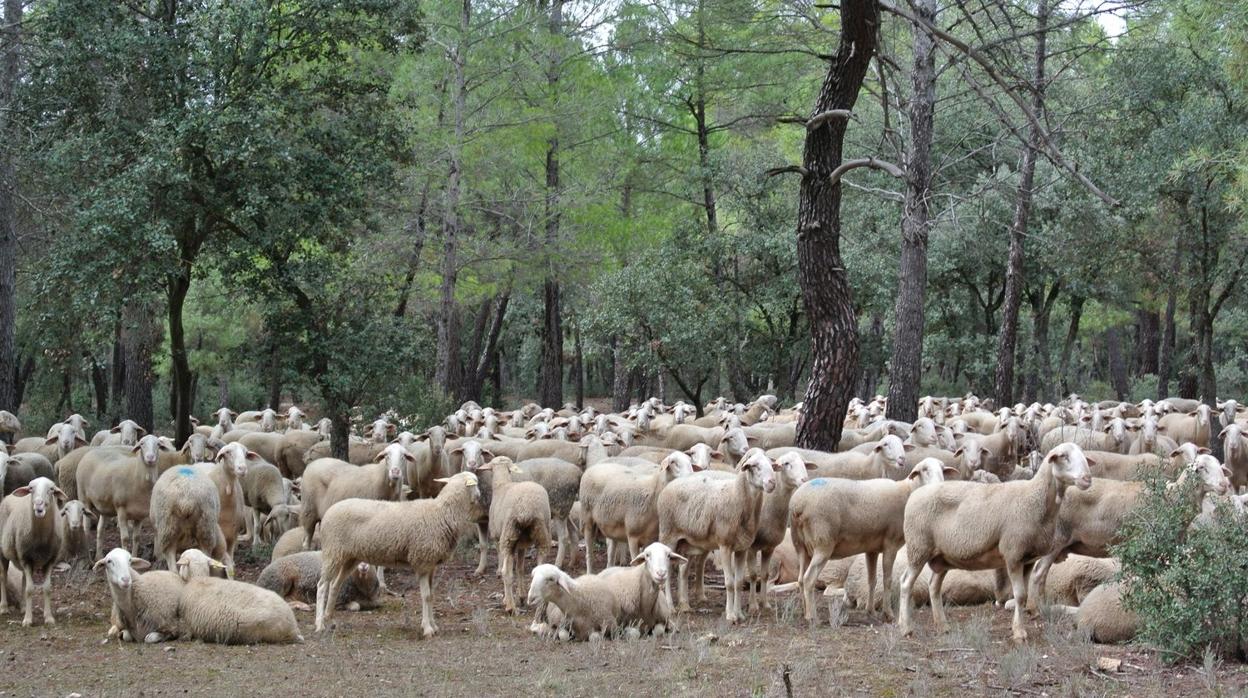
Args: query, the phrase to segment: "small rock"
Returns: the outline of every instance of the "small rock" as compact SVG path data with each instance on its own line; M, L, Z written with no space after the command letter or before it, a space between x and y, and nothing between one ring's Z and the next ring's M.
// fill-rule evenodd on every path
M175 652L176 648L172 646L167 646L163 648L163 652L170 653Z
M74 692L67 695L66 698L82 698L82 694L75 692Z
M1098 657L1097 664L1098 669L1108 672L1117 672L1121 670L1122 660L1108 657Z

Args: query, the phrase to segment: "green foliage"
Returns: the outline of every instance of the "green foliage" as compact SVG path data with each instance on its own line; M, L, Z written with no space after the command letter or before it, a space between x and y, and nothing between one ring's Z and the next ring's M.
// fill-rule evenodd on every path
M1156 476L1147 481L1144 499L1124 525L1121 534L1124 542L1114 548L1114 554L1121 560L1125 605L1140 616L1141 638L1166 651L1168 660L1198 659L1208 646L1224 656L1241 655L1248 639L1248 539L1243 534L1243 521L1226 503L1220 504L1210 524L1192 527L1196 489L1195 477L1175 486Z

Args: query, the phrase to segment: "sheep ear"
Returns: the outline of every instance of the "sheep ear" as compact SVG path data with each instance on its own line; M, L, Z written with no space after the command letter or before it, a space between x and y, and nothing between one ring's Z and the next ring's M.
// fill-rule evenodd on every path
M917 479L921 477L921 469L916 465L914 469L907 475L907 479L912 480Z
M1223 465L1221 469L1224 476L1229 479L1233 477L1233 473L1227 466Z
M1212 453L1211 449L1210 449L1206 447L1201 447L1196 450L1200 454L1210 454Z
M75 436L75 445L80 447L89 445L89 442L80 436Z
M378 462L378 463L382 462L386 459L387 455L387 451L383 450L383 451L379 452L375 458L374 457L374 462Z
M757 436L746 435L746 439L747 443L751 445L756 444L759 440Z
M52 438L47 438L45 442L45 445L53 445L57 443L58 441L58 437L50 437Z
M1166 429L1165 425L1159 424L1157 427L1157 431L1163 433L1167 430Z
M23 486L17 488L11 492L12 495L20 497L30 494L31 490L29 486Z
M640 562L645 561L646 557L646 552L644 551L639 553L632 558L629 564L630 566L635 565Z
M54 487L52 491L54 496L55 496L61 505L64 505L69 499L65 492L58 487Z
M131 448L131 453L136 454L140 453L140 449L141 450L140 446L136 444L136 445Z
M960 441L965 438L966 434L961 432L953 432L953 437L955 442Z
M960 477L961 473L959 470L950 466L945 466L941 469L947 479L952 479Z
M1175 458L1182 454L1182 449L1176 448L1168 454L1170 458Z
M215 559L209 559L209 564L211 568L220 569L226 569L226 565L219 561Z
M911 444L903 444L903 448L905 452L910 452L916 449L915 445Z
M415 462L416 460L415 456L408 452L405 448L403 453L405 460L411 462Z
M457 448L451 450L451 454L456 455L462 455L463 451L463 447L461 446L459 447L455 447Z
M102 568L106 562L106 558L101 558L92 565L92 569L95 570Z
M121 429L120 425L119 425L109 429L110 433L120 433Z
M1219 432L1218 437L1220 439L1224 439L1229 428L1229 426L1223 429Z
M1096 458L1088 456L1086 451L1085 454L1085 459L1088 465L1093 466L1098 465L1098 461Z
M140 426L136 426L137 433L141 436L147 434L147 432L144 428Z
M437 478L433 481L444 484L448 484L451 482L451 478Z
M483 457L485 457L487 461L494 459L496 457L494 453L486 449L482 449L481 453Z
M137 571L144 571L151 568L151 563L145 559L139 558L132 558L130 564L131 568Z

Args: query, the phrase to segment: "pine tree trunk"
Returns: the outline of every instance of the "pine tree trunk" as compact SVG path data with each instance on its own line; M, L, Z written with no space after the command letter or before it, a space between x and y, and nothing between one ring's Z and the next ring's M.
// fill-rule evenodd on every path
M611 344L613 373L612 390L612 410L616 412L622 412L628 408L630 380L630 371L625 365L623 359L623 351L619 337L612 337Z
M1083 306L1086 299L1079 296L1072 296L1070 300L1070 317L1067 331L1064 341L1060 361L1059 375L1061 394L1063 399L1071 393L1070 366L1073 348L1078 335Z
M183 323L183 309L190 285L190 265L183 265L178 273L170 276L168 288L168 319L172 374L171 379L171 397L176 436L175 443L180 445L186 442L192 430L192 426L190 422L192 393L191 385L192 381Z
M1033 195L1034 176L1038 151L1041 145L1041 133L1038 121L1029 125L1028 140L1024 149L1011 226L1002 319L998 344L994 394L998 407L1014 404L1014 366L1024 269L1024 243L1028 228ZM1033 96L1032 107L1038 119L1042 118L1046 82L1045 70L1049 0L1040 0L1037 10L1036 48L1034 53L1032 90Z
M1175 317L1176 313L1178 273L1180 268L1180 260L1177 250L1172 260L1171 279L1167 286L1167 299L1163 322L1163 333L1158 359L1158 390L1157 399L1161 400L1169 396L1169 382L1172 376L1175 351L1176 347L1176 332Z
M95 416L98 422L106 419L108 407L109 393L107 366L91 356L91 377L95 402Z
M460 362L454 298L457 276L457 249L461 226L459 212L462 169L462 154L466 133L466 95L467 87L466 68L471 16L471 0L462 0L459 21L459 34L452 54L453 74L452 112L454 134L449 155L450 164L445 195L444 209L442 274L437 322L437 340L435 356L435 382L447 396L458 392Z
M910 134L906 165L907 186L903 210L898 293L895 306L896 327L889 369L887 418L912 423L916 418L921 387L927 269L927 250L929 233L932 174L931 154L936 96L935 39L923 26L936 24L937 4L934 0L913 0L910 5L923 24L916 23L912 29L913 42L912 93L909 105Z
M24 4L22 0L4 0L4 12L3 25L0 29L0 130L0 136L6 144L0 151L0 408L18 414L20 405L16 383L19 371L16 343L16 270L18 246L17 180L12 147L20 140L12 123L14 93L20 81L22 28Z
M126 388L125 375L125 349L123 341L123 333L124 317L117 320L112 355L111 368L110 393L111 397L107 425L114 425L125 417L125 392Z
M573 379L574 385L576 405L578 409L584 409L585 393L585 373L583 349L579 327L574 327L573 331L574 343L574 364L573 369L574 375Z
M133 420L150 433L154 431L154 420L152 391L155 379L152 364L152 353L160 338L160 328L156 321L157 310L152 303L130 301L123 312L123 342L125 410L122 418Z
M1110 382L1118 400L1125 400L1129 390L1129 384L1126 364L1122 355L1121 346L1121 333L1117 327L1111 327L1106 330L1104 335L1107 351Z
M831 118L819 127L806 132L798 212L798 278L811 331L813 356L810 381L805 394L803 412L797 431L797 446L834 452L841 435L845 415L858 375L858 335L851 291L840 249L842 183L830 179L831 172L842 164L846 118ZM873 55L880 21L878 4L873 0L841 0L841 33L838 48L819 92L812 116L836 109L852 110Z

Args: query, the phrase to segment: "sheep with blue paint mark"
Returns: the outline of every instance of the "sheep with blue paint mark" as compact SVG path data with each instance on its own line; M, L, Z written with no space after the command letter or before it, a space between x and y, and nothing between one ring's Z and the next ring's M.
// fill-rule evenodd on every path
M164 472L153 487L151 501L151 514L156 530L154 553L156 558L163 558L168 565L168 569L173 570L178 556L182 551L192 548L206 549L213 558L220 559L226 555L226 541L218 522L221 511L221 499L216 482L206 473L195 467L187 465L172 468Z

